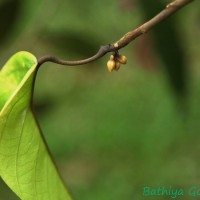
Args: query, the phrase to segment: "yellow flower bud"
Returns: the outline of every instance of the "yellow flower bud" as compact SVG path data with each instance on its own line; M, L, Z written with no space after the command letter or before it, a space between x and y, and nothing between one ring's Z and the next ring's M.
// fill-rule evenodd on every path
M110 55L110 60L114 60L114 55Z
M115 64L115 69L117 72L120 68L120 62L117 61Z
M126 64L127 63L127 59L126 56L122 55L118 55L120 56L116 59L122 64Z
M107 67L110 73L111 72L112 72L115 67L115 61L113 60L109 60L107 63Z

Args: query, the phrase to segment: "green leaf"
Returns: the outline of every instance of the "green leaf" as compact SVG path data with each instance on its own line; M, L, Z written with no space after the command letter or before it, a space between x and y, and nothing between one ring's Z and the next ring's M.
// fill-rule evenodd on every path
M31 106L32 96L32 91L37 69L37 59L31 54L27 52L19 52L12 57L6 64L0 72L0 176L13 191L23 200L29 200L33 199L42 200L70 200L71 198L66 190L49 154L39 128L32 112Z

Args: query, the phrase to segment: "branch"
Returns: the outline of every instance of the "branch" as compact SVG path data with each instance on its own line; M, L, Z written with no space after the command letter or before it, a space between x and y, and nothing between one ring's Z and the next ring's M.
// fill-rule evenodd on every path
M62 60L54 56L50 56L48 55L43 57L38 60L38 67L44 63L47 62L51 62L63 65L68 65L73 66L86 64L96 60L102 57L109 52L114 52L115 57L117 55L118 57L118 50L126 46L135 39L141 35L148 32L149 31L155 26L166 19L173 14L183 7L192 2L194 0L174 0L174 1L168 4L164 10L163 10L154 17L142 25L135 29L127 33L119 40L113 44L109 44L104 46L101 46L97 53L93 56L89 58L82 60L74 61L70 61Z

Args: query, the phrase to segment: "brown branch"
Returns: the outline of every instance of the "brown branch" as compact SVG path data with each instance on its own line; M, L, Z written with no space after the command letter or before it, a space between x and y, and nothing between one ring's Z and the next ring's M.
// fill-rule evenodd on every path
M101 46L97 53L93 56L89 58L82 60L74 61L70 61L62 60L54 56L48 56L48 55L43 57L38 60L38 67L44 63L47 62L51 62L63 65L71 65L69 66L81 65L89 63L96 60L100 58L109 52L116 52L127 45L135 39L141 35L148 32L150 30L155 26L166 19L173 14L183 7L192 2L194 0L174 0L174 1L167 5L166 8L154 17L142 25L135 29L127 33L118 41L113 44L105 45L106 46Z

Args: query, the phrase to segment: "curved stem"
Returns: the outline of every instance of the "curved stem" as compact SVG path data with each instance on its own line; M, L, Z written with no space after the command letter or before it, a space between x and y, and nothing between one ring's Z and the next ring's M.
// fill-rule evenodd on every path
M83 60L71 61L63 60L58 58L54 56L49 55L42 57L38 60L38 64L39 66L46 62L52 62L58 64L64 65L68 65L73 66L86 64L96 60L100 58L106 54L108 52L114 51L115 47L114 46L109 44L110 45L101 46L97 53L93 56Z
M38 67L42 65L43 63L48 62L52 62L57 64L74 66L86 64L94 61L100 58L109 52L115 52L122 48L126 46L135 39L141 35L148 32L150 30L155 26L166 19L173 14L183 7L192 2L194 0L174 0L174 1L168 4L164 10L163 10L154 17L145 23L133 30L127 33L119 40L113 44L109 44L104 46L101 46L97 53L93 56L84 60L70 61L60 59L54 56L49 55L42 57L38 60Z

